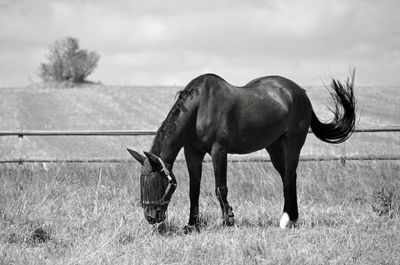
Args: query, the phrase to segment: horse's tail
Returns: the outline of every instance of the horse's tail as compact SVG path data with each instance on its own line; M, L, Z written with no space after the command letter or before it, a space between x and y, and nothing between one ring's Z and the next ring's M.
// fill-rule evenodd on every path
M333 79L331 86L329 91L334 102L334 108L330 108L330 110L334 115L333 119L326 123L321 122L312 110L311 128L316 137L325 142L336 144L346 141L352 134L354 132L356 119L355 109L356 101L353 90L354 82L355 70L353 70L350 78L346 80L345 84L343 84L337 80Z

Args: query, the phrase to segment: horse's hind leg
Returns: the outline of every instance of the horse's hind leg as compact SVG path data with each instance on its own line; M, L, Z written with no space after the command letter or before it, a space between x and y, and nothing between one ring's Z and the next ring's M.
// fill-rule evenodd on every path
M223 224L231 227L234 223L234 215L232 209L227 200L227 196L228 192L226 176L227 174L227 153L222 146L217 143L213 145L211 153L215 177L216 195L219 201L221 207L223 219Z
M271 160L275 168L280 174L283 182L284 202L283 214L280 222L280 226L282 229L293 226L298 218L298 211L297 198L296 183L297 175L296 171L298 163L300 152L303 142L298 140L293 141L287 137L283 137L267 148L271 158Z

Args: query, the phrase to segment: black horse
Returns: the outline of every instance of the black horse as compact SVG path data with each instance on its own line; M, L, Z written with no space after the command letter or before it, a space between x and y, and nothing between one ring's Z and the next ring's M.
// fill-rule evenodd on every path
M141 201L146 219L152 224L164 221L168 203L177 185L175 177L172 172L174 162L179 151L183 147L190 179L190 213L188 225L197 227L199 223L199 208L198 203L203 159L206 153L211 154L215 177L215 191L222 210L223 224L234 225L234 215L227 199L227 153L244 154L265 148L268 152L274 167L280 174L283 182L284 204L280 228L292 227L298 219L298 211L296 189L297 168L301 149L304 143L310 126L313 132L320 140L333 144L341 143L348 139L354 130L355 124L355 101L353 89L354 71L344 84L333 79L330 92L334 102L333 119L326 123L321 122L315 114L305 90L292 81L280 76L271 76L258 78L241 87L233 86L215 74L205 74L194 79L181 91L178 98L156 134L151 150L143 156L136 152L128 149L132 156L142 164L140 183L141 191Z

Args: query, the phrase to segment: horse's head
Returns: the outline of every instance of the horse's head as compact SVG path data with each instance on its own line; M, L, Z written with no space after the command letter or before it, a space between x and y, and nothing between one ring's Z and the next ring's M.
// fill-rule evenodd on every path
M141 204L144 210L145 217L150 224L158 223L164 221L166 217L166 211L171 197L176 188L177 183L175 178L165 165L161 158L154 154L145 152L146 157L132 150L128 149L129 153L138 161L142 164L140 180Z

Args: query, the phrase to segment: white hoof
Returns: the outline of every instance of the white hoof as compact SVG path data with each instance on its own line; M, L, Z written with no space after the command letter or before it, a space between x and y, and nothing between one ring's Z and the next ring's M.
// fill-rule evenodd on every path
M291 221L289 215L285 212L284 212L281 218L280 223L280 228L282 229L291 228L295 226L296 221Z

